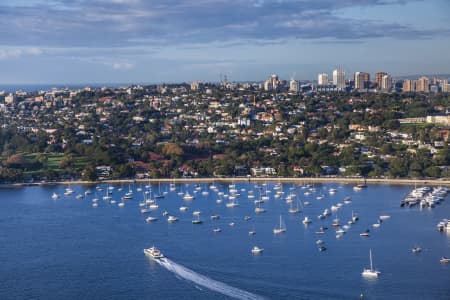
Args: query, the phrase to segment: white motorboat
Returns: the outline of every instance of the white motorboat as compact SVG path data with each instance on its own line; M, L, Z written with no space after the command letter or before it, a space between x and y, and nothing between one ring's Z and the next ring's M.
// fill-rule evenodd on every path
M189 201L194 199L194 196L190 195L189 192L186 192L186 193L183 198L184 200Z
M221 228L215 228L214 227L213 232L217 233L221 232Z
M450 263L450 258L448 258L444 256L440 258L440 263Z
M148 255L154 259L160 259L164 258L164 256L161 252L160 250L153 246L153 247L145 249L144 248L144 253Z
M254 254L259 254L263 252L265 250L262 248L257 247L259 246L254 246L251 251L253 255Z
M422 248L418 247L414 247L410 250L414 253L420 253L422 250Z
M372 278L377 277L382 273L373 268L372 259L372 254L370 249L369 253L370 259L370 268L364 268L362 274L362 276Z
M302 222L302 223L306 225L311 223L312 222L310 218L307 216L305 216Z
M158 218L154 217L150 217L152 216L146 218L146 220L147 223L153 222L158 220Z
M54 200L59 198L59 195L54 192L51 197L53 200L54 198Z
M174 216L169 216L167 220L168 220L168 222L172 223L178 221L178 218Z

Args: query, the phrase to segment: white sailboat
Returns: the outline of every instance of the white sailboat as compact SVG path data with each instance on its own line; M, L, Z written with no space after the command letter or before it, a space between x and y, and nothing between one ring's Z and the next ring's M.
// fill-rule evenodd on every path
M370 268L364 268L362 274L362 276L366 277L375 278L373 277L377 277L382 273L373 268L372 257L371 248L369 252L370 260Z
M273 229L273 233L276 234L278 234L286 232L286 227L283 221L282 222L282 217L280 214L280 221L278 229L277 227Z

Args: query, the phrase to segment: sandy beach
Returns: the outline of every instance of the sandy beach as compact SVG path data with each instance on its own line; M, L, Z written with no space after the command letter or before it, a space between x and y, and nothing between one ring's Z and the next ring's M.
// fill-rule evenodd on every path
M171 178L149 179L131 179L109 180L93 181L95 182L85 181L69 181L47 182L19 183L0 185L3 188L27 186L56 185L85 185L108 184L152 183L193 183L195 182L200 183L221 182L225 183L234 182L268 182L270 181L296 183L302 184L313 183L330 183L357 184L361 184L366 183L367 185L378 184L403 185L417 185L421 186L425 185L434 186L450 186L450 179L446 178L438 179L402 179L380 178L371 179L355 178L333 177L311 177L307 178L277 177L224 177L220 178Z

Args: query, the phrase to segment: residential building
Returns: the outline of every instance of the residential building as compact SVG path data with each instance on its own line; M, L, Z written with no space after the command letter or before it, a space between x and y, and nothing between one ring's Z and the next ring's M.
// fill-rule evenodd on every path
M345 72L343 69L339 68L333 71L333 84L336 86L337 90L344 90L346 86L345 81Z
M367 90L369 87L370 81L370 77L369 73L363 72L356 72L354 76L355 85L355 89L360 90Z
M289 87L289 91L292 92L298 92L299 90L299 85L298 81L297 81L293 79L291 79Z
M416 82L414 80L410 80L408 79L403 81L403 92L415 92L416 90Z
M329 84L328 75L329 74L323 73L319 74L318 75L318 85L327 85Z
M375 75L375 81L377 88L381 88L382 84L383 77L386 75L389 75L385 72L377 72Z
M389 75L387 74L383 76L381 83L381 90L387 92L391 91L392 87L392 77Z
M427 93L430 91L429 88L430 81L429 80L427 77L422 77L417 80L416 81L416 92L422 92Z

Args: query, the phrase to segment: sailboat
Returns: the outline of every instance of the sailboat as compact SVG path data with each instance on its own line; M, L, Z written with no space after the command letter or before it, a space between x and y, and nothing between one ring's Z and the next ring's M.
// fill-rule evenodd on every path
M300 211L299 204L300 202L297 198L297 206L295 207L292 206L292 202L290 202L290 208L289 208L288 212L294 214L299 213Z
M377 277L382 273L373 268L372 257L371 248L369 252L370 260L370 269L366 268L363 269L362 276L367 277L372 277L370 278Z
M202 220L200 218L200 213L195 213L194 211L193 215L196 217L192 220L192 224L202 224Z
M158 199L159 198L164 198L164 194L162 193L161 192L161 184L159 181L158 186L158 194L154 195L154 198Z
M278 234L286 232L286 228L282 220L282 216L280 214L280 221L278 229L277 227L273 229L273 233L276 234Z

